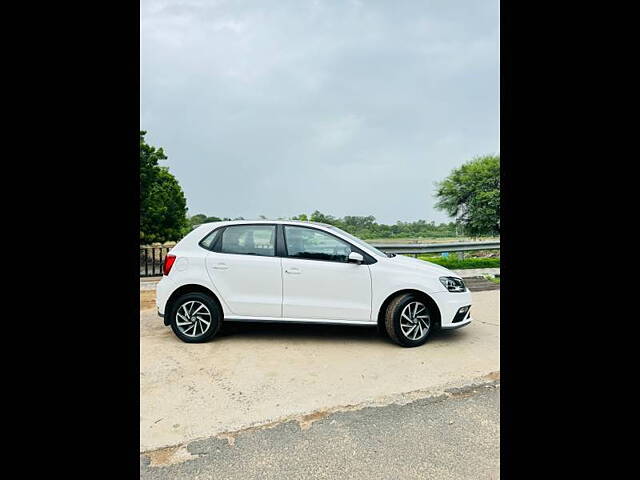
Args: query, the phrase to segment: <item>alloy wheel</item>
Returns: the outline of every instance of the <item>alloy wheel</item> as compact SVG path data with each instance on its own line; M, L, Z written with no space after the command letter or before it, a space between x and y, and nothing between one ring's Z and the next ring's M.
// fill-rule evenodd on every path
M211 314L207 306L201 302L196 300L192 300L184 303L179 307L176 313L176 325L181 333L189 337L195 337L200 336L209 330L212 321Z
M428 335L431 323L427 307L422 302L415 301L406 305L402 311L400 321L400 325L402 332L406 338L413 341L420 340Z

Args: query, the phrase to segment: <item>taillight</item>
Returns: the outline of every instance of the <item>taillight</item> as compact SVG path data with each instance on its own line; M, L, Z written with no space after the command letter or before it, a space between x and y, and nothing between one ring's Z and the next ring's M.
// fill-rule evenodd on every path
M172 254L168 254L165 258L163 266L163 273L165 276L168 275L176 259L176 256Z

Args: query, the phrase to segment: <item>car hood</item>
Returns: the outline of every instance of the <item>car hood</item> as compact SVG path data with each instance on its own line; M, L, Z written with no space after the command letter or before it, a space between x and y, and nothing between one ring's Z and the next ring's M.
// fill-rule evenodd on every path
M402 255L395 255L397 256L388 258L388 261L397 265L404 266L411 269L418 269L433 274L460 277L457 274L446 268L436 264L426 261Z

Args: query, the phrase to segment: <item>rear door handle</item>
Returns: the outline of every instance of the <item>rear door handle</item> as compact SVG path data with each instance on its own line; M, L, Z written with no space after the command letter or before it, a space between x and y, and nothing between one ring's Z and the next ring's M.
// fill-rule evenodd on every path
M230 267L226 264L222 263L218 263L218 264L212 266L213 269L222 270L226 270Z
M291 267L293 268L285 268L285 273L292 274L300 274L301 272L299 268Z

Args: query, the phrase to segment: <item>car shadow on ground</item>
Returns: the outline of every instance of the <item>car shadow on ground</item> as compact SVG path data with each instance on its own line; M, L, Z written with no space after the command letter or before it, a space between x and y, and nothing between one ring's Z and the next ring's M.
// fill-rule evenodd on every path
M387 336L379 331L377 327L363 326L307 324L293 324L258 322L253 323L247 322L225 322L222 326L215 339L219 340L237 338L271 341L302 340L325 340L330 342L341 341L384 343L394 344ZM464 329L459 330L435 330L431 333L427 343L454 342L461 340L466 336Z

